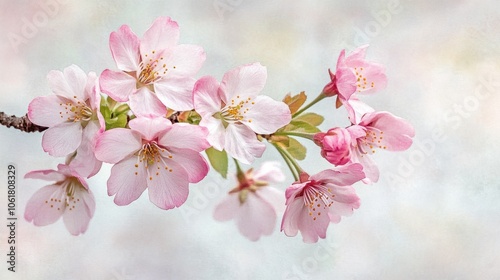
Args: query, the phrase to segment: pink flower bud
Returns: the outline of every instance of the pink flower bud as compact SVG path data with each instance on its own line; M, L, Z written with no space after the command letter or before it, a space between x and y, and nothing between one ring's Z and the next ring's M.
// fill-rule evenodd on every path
M329 130L325 133L318 133L314 136L314 140L317 145L321 147L321 155L331 163L337 166L339 165L343 165L349 162L351 158L350 150L351 140L351 136L348 130L341 128L337 127Z

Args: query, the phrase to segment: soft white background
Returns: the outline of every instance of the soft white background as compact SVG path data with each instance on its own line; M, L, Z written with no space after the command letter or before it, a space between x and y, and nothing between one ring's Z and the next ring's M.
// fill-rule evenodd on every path
M56 12L49 14L41 7L50 0L18 1L2 0L0 4L0 111L23 116L31 99L51 93L46 80L48 71L76 64L85 70L99 73L106 68L116 69L108 45L109 33L127 23L140 37L157 16L170 16L180 24L181 42L202 45L208 57L198 76L212 75L220 79L224 72L239 65L257 61L268 67L268 80L264 93L279 100L288 92L297 93L303 90L313 98L328 81L327 68L334 68L339 51L345 47L349 51L361 44L370 43L368 58L386 65L389 82L386 89L363 100L379 110L387 110L410 121L416 128L415 145L405 153L379 153L374 157L381 170L381 180L373 185L356 184L363 205L352 216L328 228L328 238L315 244L303 244L300 236L290 238L277 231L271 236L252 243L240 235L232 222L218 223L211 216L214 205L235 185L212 172L202 183L191 186L191 196L182 208L168 211L160 210L149 202L146 194L128 207L117 207L106 193L106 182L110 167L106 165L89 183L96 197L97 209L87 232L79 237L70 236L61 221L41 229L22 220L28 197L47 183L39 180L25 180L20 177L32 170L53 168L64 159L52 158L41 150L41 133L28 134L0 126L0 219L0 279L496 279L500 278L500 237L499 120L500 36L498 32L500 6L494 1L408 1L342 1L226 0L156 1L67 1L57 4ZM17 205L17 273L7 272L6 171L8 162L16 163L18 172ZM322 129L346 125L345 111L334 109L334 99L329 99L311 109L327 116ZM319 156L319 148L308 144L309 156L302 164L307 171L314 173L330 166ZM37 30L23 37L22 26L38 21ZM280 159L275 151L268 149L263 159ZM15 47L12 36L21 36L25 41ZM293 179L287 172L288 182L279 186L283 191Z

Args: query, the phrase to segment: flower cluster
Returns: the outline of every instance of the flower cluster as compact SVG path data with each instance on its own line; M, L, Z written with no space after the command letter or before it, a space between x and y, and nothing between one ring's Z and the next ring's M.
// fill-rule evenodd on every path
M220 80L212 76L196 77L206 58L203 48L193 45L179 44L179 28L177 23L168 17L159 17L140 39L126 24L110 34L109 45L118 71L106 69L98 76L93 72L87 74L74 64L61 71L50 71L48 78L53 94L35 98L28 106L28 117L34 124L48 128L42 137L42 148L51 156L67 158L56 170L30 171L25 177L56 182L38 190L28 202L24 218L38 226L44 226L55 222L62 216L68 231L75 236L86 232L95 209L95 199L85 180L98 173L103 162L113 165L107 184L107 191L117 205L127 205L140 198L146 189L151 203L164 210L182 206L189 194L189 185L203 180L211 167L226 179L230 157L235 161L237 185L214 209L214 218L219 221L234 220L241 234L254 241L273 232L281 215L281 230L288 236L294 236L300 231L304 242L317 242L319 238L325 238L328 226L353 213L361 204L353 185L358 182L371 183L378 181L379 171L370 156L378 150L402 151L411 147L414 130L408 122L385 111L377 111L361 101L358 95L372 93L384 88L387 82L383 66L365 59L367 46L360 47L347 56L342 50L334 72L329 70L330 80L316 99L305 105L307 94L288 95L280 102L263 95L267 77L266 68L259 63L244 64L226 72ZM344 106L351 124L347 127L335 127L322 132L319 128L325 117L305 110L322 100L334 96L337 108ZM264 153L267 146L275 147L296 180L283 192L276 187L287 179L278 162L264 162L260 168L243 171L239 164L251 164ZM305 158L307 150L297 139L312 141L320 147L320 154L333 166L311 176L296 162Z

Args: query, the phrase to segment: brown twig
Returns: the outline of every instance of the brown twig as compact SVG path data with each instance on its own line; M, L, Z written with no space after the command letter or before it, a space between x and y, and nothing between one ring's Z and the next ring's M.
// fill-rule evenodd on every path
M33 123L28 119L27 114L21 117L17 117L14 115L9 116L3 112L0 112L0 124L1 124L7 127L13 127L24 132L41 132L47 129L47 127L39 126Z

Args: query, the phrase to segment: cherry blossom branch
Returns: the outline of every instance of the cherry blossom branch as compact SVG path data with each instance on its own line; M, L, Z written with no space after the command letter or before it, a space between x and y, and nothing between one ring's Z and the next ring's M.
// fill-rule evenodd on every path
M291 155L286 150L281 147L277 143L273 143L273 145L278 151L283 158L290 170L295 180L298 181L299 179L299 174L301 173L302 169Z
M27 116L27 114L21 117L17 117L14 115L9 116L3 112L0 112L0 124L1 124L7 127L12 127L16 129L20 130L24 132L41 132L47 129L47 127L39 126L31 122Z
M293 136L304 138L310 140L314 140L314 135L316 134L306 133L290 131L282 131L284 132L280 132L274 133L274 135L278 135Z

